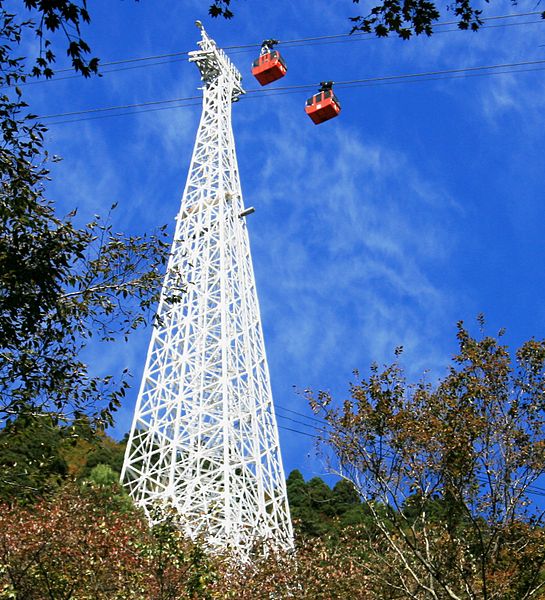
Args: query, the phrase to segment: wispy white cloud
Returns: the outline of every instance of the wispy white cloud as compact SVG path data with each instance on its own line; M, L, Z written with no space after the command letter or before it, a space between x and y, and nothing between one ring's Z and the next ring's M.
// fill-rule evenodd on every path
M346 374L353 368L363 366L373 359L384 361L391 359L393 350L399 343L406 346L412 370L424 365L434 367L441 363L445 351L434 332L444 327L445 315L452 310L452 293L434 278L433 269L443 268L452 254L457 239L442 225L457 208L449 194L424 178L406 155L372 142L360 142L357 133L345 126L332 127L332 132L311 138L301 129L287 125L277 130L263 153L263 166L252 186L267 220L276 215L277 225L250 226L269 340L269 352L275 371L291 370L294 384L305 386L321 379L321 385L338 384L338 372ZM260 277L260 268L268 274Z
M500 217L512 210L513 227L530 246L540 239L541 205L532 200L536 188L527 183L521 198L519 173L543 173L536 148L541 142L544 91L536 74L467 79L341 91L344 109L339 119L314 128L302 110L307 91L292 95L248 98L232 107L245 202L258 208L248 220L276 400L304 410L304 400L293 394L291 385L343 389L354 367L364 368L372 360L390 362L393 348L403 343L409 374L417 376L425 369L441 375L451 353L455 320L482 310L484 301L497 303L496 282L504 263L492 271L493 256L507 227ZM198 120L199 107L85 122L52 128L51 149L66 157L56 170L51 192L68 209L78 206L85 215L104 211L114 199L120 202L116 225L121 229L140 232L174 220L185 180ZM394 39L285 49L290 69L284 85L349 79L522 60L540 53L535 48L543 30L536 26L467 33L448 33L405 43ZM194 64L176 63L164 66L114 73L97 82L61 82L36 87L33 93L43 113L195 95L200 80ZM273 36L283 39L348 32L347 16L359 8L348 2L339 14L336 3L306 1L265 5L257 12L253 3L236 4L237 18L231 23L202 18L220 45L245 44ZM193 49L199 34L192 22L205 5L193 0L182 15L173 0L158 8L139 3L138 21L125 31L133 6L120 2L97 48L107 60ZM100 351L92 362L100 372L128 365L135 374L134 387L119 420L119 432L127 430L150 332L142 332L119 356ZM295 463L311 440L283 432L283 440ZM257 87L248 75L254 51L232 53L249 89ZM500 325L508 325L505 309L498 309ZM533 237L528 235L528 213L532 215ZM510 249L516 254L519 246L512 239ZM514 295L505 291L506 305ZM498 168L493 161L507 157ZM514 277L521 269L510 266Z

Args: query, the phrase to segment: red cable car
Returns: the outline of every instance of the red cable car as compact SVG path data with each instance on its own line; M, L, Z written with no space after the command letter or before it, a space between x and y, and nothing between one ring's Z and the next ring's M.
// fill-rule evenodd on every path
M338 116L341 110L341 106L339 101L332 90L333 82L322 82L319 93L312 96L306 102L305 111L316 125Z
M283 77L287 72L287 66L284 60L278 51L272 49L278 40L265 40L262 45L260 57L254 61L252 65L252 73L261 85L266 85Z

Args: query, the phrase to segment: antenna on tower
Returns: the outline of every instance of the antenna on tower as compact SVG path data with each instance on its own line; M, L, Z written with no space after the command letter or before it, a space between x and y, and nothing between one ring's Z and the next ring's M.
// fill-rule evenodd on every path
M232 548L247 557L258 542L266 542L281 550L293 549L293 536L254 275L245 218L253 210L243 205L231 120L232 104L243 92L240 73L197 20L201 35L199 50L191 52L189 60L198 66L203 83L203 108L164 282L131 428L121 478L136 503L142 507L153 523L156 504L169 503L180 515L180 525L193 540L204 535L209 548ZM188 283L185 293L179 297L180 279ZM178 293L177 302L170 301L172 293Z

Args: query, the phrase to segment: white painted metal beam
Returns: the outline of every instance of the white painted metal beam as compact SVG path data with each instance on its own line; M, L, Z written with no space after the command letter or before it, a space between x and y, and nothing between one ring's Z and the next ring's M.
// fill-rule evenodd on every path
M198 65L203 81L203 109L182 201L158 311L158 321L153 331L123 466L122 480L135 500L153 521L153 504L166 501L176 508L187 534L193 538L204 536L210 548L233 548L247 557L256 543L266 542L281 550L293 548L292 531L250 249L243 204L231 120L231 105L243 92L240 74L223 51L208 37L201 24L200 50L191 52L189 60ZM171 295L179 294L179 302L169 302Z

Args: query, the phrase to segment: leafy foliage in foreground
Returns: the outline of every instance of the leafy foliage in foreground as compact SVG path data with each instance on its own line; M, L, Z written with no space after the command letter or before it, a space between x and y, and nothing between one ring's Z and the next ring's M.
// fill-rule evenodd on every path
M86 487L66 486L54 499L40 502L30 509L19 505L3 506L0 511L0 598L24 598L30 600L55 599L140 599L174 600L194 597L191 587L198 591L199 585L194 582L194 566L203 571L206 559L197 555L196 548L187 543L176 528L167 524L150 531L147 524L134 508L119 510L118 490L113 486L90 483Z
M373 365L370 376L351 386L351 399L336 409L327 393L311 399L329 423L327 442L336 454L344 477L331 488L318 477L306 481L297 470L287 478L288 494L298 536L296 554L256 556L253 562L242 564L231 556L206 555L201 546L185 540L173 514L151 530L117 483L123 445L93 431L85 420L74 427L75 438L66 437L46 414L42 420L17 421L0 434L0 460L10 478L19 478L24 502L17 502L17 487L4 487L3 498L10 500L0 508L0 598L61 599L145 598L162 600L180 598L283 598L389 600L410 598L420 600L524 600L545 596L545 534L542 508L531 499L532 487L545 470L545 342L529 341L518 350L515 363L496 338L474 339L461 324L458 335L460 350L448 375L435 386L407 384L397 363L382 370ZM50 456L43 472L28 465ZM41 489L41 494L24 496L28 484ZM21 464L28 470L30 482L18 470Z
M408 39L415 35L432 35L436 24L441 17L449 16L451 21L453 15L456 19L459 29L464 30L478 31L482 24L483 9L480 3L469 0L454 0L454 2L442 4L431 0L377 0L366 6L366 14L350 17L353 24L352 32L358 32L372 33L379 37L385 37L393 33L404 39ZM232 0L214 0L209 9L209 14L214 17L221 16L229 20L234 17ZM355 4L360 4L360 0L351 0ZM511 4L516 5L516 1L512 0ZM545 11L541 16L545 18Z
M120 491L114 483L90 481L83 488L68 484L53 498L39 502L30 509L19 504L0 506L0 599L23 598L27 600L112 600L136 600L233 599L250 600L281 597L342 599L347 597L366 598L365 579L354 557L347 554L343 540L338 549L333 550L320 540L308 541L297 551L297 557L271 555L259 558L252 563L240 563L231 556L206 555L200 546L184 539L172 515L150 530L141 514L130 505L120 505Z
M64 439L62 430L53 423L50 416L44 414L37 417L21 417L0 430L0 502L26 502L40 496L46 495L59 487L68 473L68 465L62 454Z
M25 59L16 55L24 32L36 27L29 21L22 21L8 11L0 0L0 187L0 427L20 416L30 417L45 411L61 421L72 422L85 414L101 425L111 423L111 416L128 386L126 373L118 380L111 376L93 376L81 356L91 337L104 344L121 339L144 323L159 295L163 267L169 254L164 229L147 236L133 236L116 233L108 219L96 217L84 227L75 225L75 211L62 218L55 213L54 204L45 195L49 158L43 147L45 128L29 113L17 85L29 77ZM84 6L67 8L70 2L26 2L26 6L43 12L38 33L73 25L78 29L81 20L86 21ZM44 70L54 59L49 42L44 40L46 50L38 61ZM76 58L75 67L84 70L84 64Z
M532 498L533 487L545 473L545 341L529 340L518 349L514 361L499 339L491 337L473 338L461 322L458 327L459 350L447 376L435 386L425 383L407 384L401 367L395 363L381 370L374 364L369 377L351 385L349 398L338 409L327 392L310 397L311 405L325 417L330 429L324 441L333 451L342 474L352 482L369 510L373 526L365 531L368 575L378 597L424 598L524 600L544 596L545 536L543 507Z

